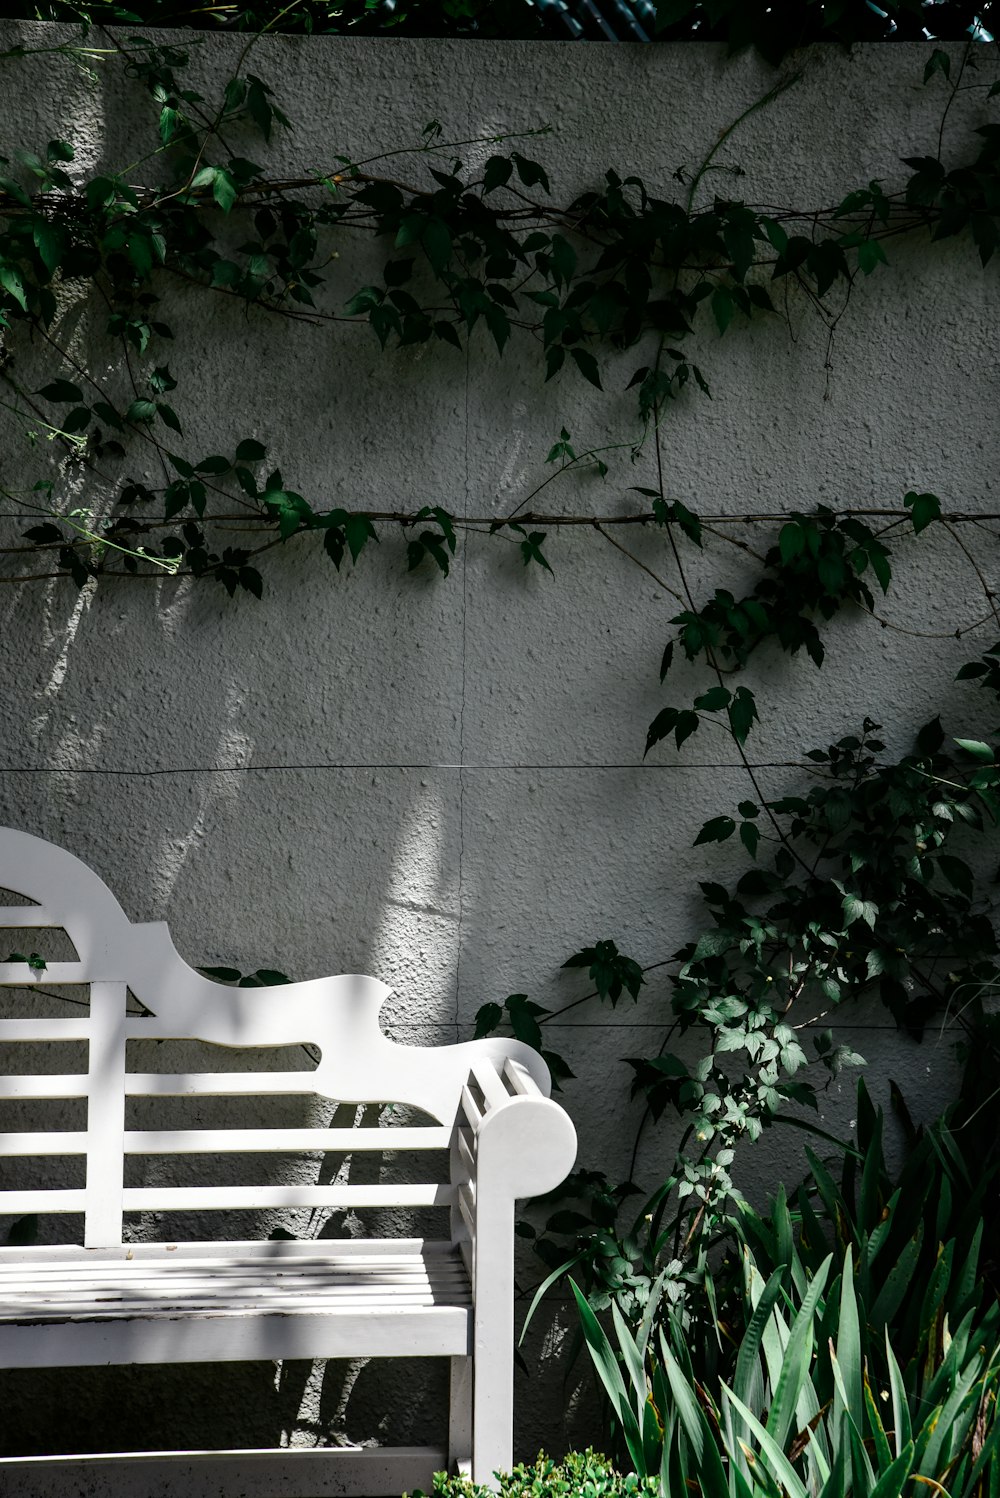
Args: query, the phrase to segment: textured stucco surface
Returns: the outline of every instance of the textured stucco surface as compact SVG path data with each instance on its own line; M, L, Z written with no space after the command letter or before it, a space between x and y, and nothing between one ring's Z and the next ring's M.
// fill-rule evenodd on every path
M590 939L608 936L645 965L667 958L697 928L697 881L726 873L730 850L690 846L700 824L749 793L729 741L703 731L681 760L664 747L641 763L646 725L664 701L656 673L675 603L653 579L590 531L549 541L554 577L523 569L512 547L477 536L461 547L450 578L407 573L398 538L342 573L297 541L270 562L263 601L165 580L78 593L66 581L0 589L4 717L0 729L0 820L68 846L112 885L133 920L166 919L189 962L278 967L302 978L335 971L369 971L393 986L389 1028L434 1042L468 1037L478 1005L518 990L555 1009L585 991L559 964ZM951 508L996 510L997 284L967 242L894 244L891 270L857 285L833 336L806 303L791 299L786 316L697 341L715 399L684 398L668 413L668 491L704 513L780 512L821 503L898 504L906 489L933 490ZM187 450L220 451L247 434L267 442L291 485L319 506L444 506L459 515L504 514L541 480L545 454L563 425L580 448L633 436L632 396L604 397L570 376L542 386L534 349L423 350L382 353L367 327L302 328L193 293L169 291L178 328L187 308L200 332L169 349ZM547 165L559 198L599 183L609 165L670 196L727 125L775 82L763 63L707 49L268 38L258 42L253 65L295 120L265 158L275 174L412 143L432 117L454 138L553 124L525 149ZM271 1370L3 1379L6 1449L111 1444L122 1403L131 1410L136 1442L231 1443L420 1437L440 1429L440 1380L369 1366L355 1376ZM915 541L899 533L892 620L931 639L887 630L860 616L831 627L825 668L762 653L749 677L770 713L750 742L765 793L802 779L779 763L879 715L894 751L956 694L954 630L984 613L982 593L961 547L942 529ZM935 150L941 97L921 84L923 53L902 46L806 54L802 80L727 139L707 188L755 202L825 205L872 178L900 181L899 157ZM81 170L130 162L149 105L113 68L94 80L52 57L1 64L2 152L71 135ZM640 1002L612 1016L594 1004L573 1010L549 1032L578 1075L565 1094L581 1135L581 1163L625 1171L634 1130L622 1058L657 1043L670 988L654 974ZM950 1039L905 1040L876 1012L846 1020L881 1099L891 1075L922 1117L944 1105L955 1075ZM550 1356L519 1391L518 1451L585 1437L563 1384L558 1327L533 1343ZM651 455L613 458L610 476L549 486L554 507L626 511L653 473ZM712 540L689 564L693 591L744 584L754 573L745 554ZM344 245L326 297L333 311L382 265L384 248ZM70 297L59 333L99 369L119 358ZM190 72L207 95L238 54L237 39L198 37ZM796 1168L790 1142L773 1131L754 1152L747 1179L765 1187ZM985 106L973 93L951 112L947 150L959 159ZM41 461L4 427L5 486L32 481ZM851 1120L853 1079L826 1094L823 1121L840 1128ZM662 538L630 534L629 546L672 582ZM5 24L0 47L52 37L52 29ZM670 1141L650 1136L640 1170L652 1181ZM702 672L676 669L677 701L702 685ZM994 542L978 539L979 566L995 575ZM79 502L101 506L101 487L88 477ZM17 374L35 385L30 350Z

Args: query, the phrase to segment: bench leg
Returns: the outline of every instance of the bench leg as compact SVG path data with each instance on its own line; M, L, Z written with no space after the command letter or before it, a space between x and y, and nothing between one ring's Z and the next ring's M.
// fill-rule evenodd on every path
M478 1347L475 1363L473 1400L473 1443L472 1480L495 1490L498 1486L494 1473L509 1470L512 1464L513 1380L512 1332L509 1313L500 1317L504 1335L491 1337L483 1346Z
M450 1383L448 1461L449 1472L469 1477L472 1469L473 1363L470 1357L451 1357L450 1362Z

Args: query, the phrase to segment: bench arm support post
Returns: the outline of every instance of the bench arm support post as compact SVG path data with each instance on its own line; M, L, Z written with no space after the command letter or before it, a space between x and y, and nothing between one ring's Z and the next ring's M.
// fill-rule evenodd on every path
M511 1468L512 1458L514 1317L514 1201L552 1191L568 1175L576 1156L576 1133L567 1113L532 1085L519 1094L486 1109L476 1130L476 1206L473 1250L475 1295L474 1326L473 1454L472 1477L475 1482L495 1487L494 1472Z

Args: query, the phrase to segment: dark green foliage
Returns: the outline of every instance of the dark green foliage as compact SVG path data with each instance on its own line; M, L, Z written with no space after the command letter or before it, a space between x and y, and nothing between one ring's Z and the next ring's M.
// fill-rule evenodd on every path
M44 972L47 968L47 962L36 952L32 951L29 955L18 952L10 952L4 961L8 963L23 963L36 972Z
M276 315L309 311L327 279L337 232L351 225L383 238L388 253L381 284L364 285L346 299L345 316L367 320L382 347L487 340L501 356L513 336L534 335L539 347L538 379L579 378L617 399L621 375L609 357L654 334L658 351L628 379L645 436L661 424L668 402L710 389L689 343L775 311L768 282L795 280L817 298L886 262L881 239L928 228L935 239L969 230L985 263L996 240L1000 173L996 126L984 126L974 158L952 169L935 158L906 158L912 175L893 191L873 181L824 211L762 211L722 195L698 207L654 196L640 178L608 170L600 188L558 204L546 166L519 147L542 130L497 141L480 175L468 169L432 120L421 135L419 180L411 185L342 157L333 176L302 178L296 194L268 180L265 167L227 145L233 128L265 150L291 123L263 78L247 69L224 81L215 103L186 84L187 49L131 36L121 42L121 59L153 107L153 153L167 180L145 187L110 170L78 183L64 170L75 149L62 139L0 165L0 325L9 328L15 359L4 375L23 423L42 424L81 462L124 467L151 448L177 475L160 486L139 485L122 471L122 512L93 530L82 515L56 538L45 525L25 532L35 545L57 548L55 565L79 586L110 572L182 572L260 597L264 586L253 555L309 531L338 568L348 551L353 563L387 520L406 531L407 566L449 573L457 542L452 520L441 507L396 508L386 514L327 507L285 485L277 471L263 482L254 470L267 445L248 434L232 450L196 459L165 444L185 437L185 396L166 359L177 331L163 316L160 293L168 274ZM818 623L852 602L872 607L868 576L888 586L888 550L861 518L822 508L789 517L756 591L741 601L720 590L708 604L674 617L684 653L739 667L765 638L822 659ZM99 281L107 301L106 334L136 362L128 395L54 358L51 377L29 396L15 384L18 341L38 333L52 342L59 285ZM650 730L648 748L670 733L679 746L698 729L702 712L724 712L736 740L745 742L758 711L749 690L738 687L726 701L711 687L694 708L666 709ZM650 500L651 521L700 545L702 523L681 501L636 485ZM523 562L550 572L546 522L526 515L489 526L514 532ZM257 543L233 549L211 541L204 529L234 505L261 535ZM749 11L682 6L666 25L742 26ZM911 493L904 501L919 532L941 514L934 495ZM550 454L572 469L585 458L604 476L608 466L595 455L577 455L566 438ZM953 87L947 55L937 48L927 66ZM58 507L38 502L39 518L64 522ZM837 30L828 5L812 19ZM691 200L708 163L688 185Z
M891 581L890 550L863 520L819 506L812 516L794 512L780 530L777 543L767 551L764 572L751 593L739 600L722 588L700 610L687 609L672 618L678 632L664 653L660 674L662 682L673 663L675 641L689 661L703 656L711 667L742 670L755 648L770 638L791 655L803 648L818 667L823 663L825 649L815 617L827 622L846 606L860 605L872 612L875 602L865 576L870 571L885 594ZM657 715L647 733L646 752L673 732L678 747L700 727L700 713L726 711L734 738L744 744L758 713L752 692L743 686L731 691L720 682L694 700L694 711L666 708ZM918 532L941 513L935 495L909 495L904 500Z
M657 1498L658 1486L653 1479L639 1479L633 1473L621 1474L604 1456L587 1447L585 1452L569 1452L559 1463L542 1453L529 1465L519 1464L509 1472L497 1472L498 1491L502 1498ZM491 1490L466 1478L442 1473L435 1474L430 1498L490 1498ZM424 1498L420 1490L416 1490L412 1498Z
M740 1240L749 1246L764 1279L780 1269L786 1290L803 1273L811 1279L829 1253L837 1263L850 1250L858 1296L867 1313L861 1324L862 1355L879 1378L885 1378L885 1340L887 1332L908 1388L917 1393L946 1350L949 1329L959 1327L969 1315L996 1328L998 1299L997 1264L984 1248L984 1226L990 1222L997 1193L997 1159L983 1154L965 1131L955 1108L925 1131L915 1131L899 1094L895 1105L909 1136L906 1159L895 1177L890 1171L884 1149L885 1120L859 1081L856 1137L841 1153L839 1170L807 1149L811 1172L789 1197L780 1189L762 1215L740 1202L731 1222Z

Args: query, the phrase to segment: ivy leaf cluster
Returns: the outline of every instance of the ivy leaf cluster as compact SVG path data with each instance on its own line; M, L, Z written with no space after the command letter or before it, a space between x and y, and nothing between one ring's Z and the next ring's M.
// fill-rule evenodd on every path
M676 634L666 645L659 670L662 683L674 662L676 644L689 662L702 658L717 671L741 671L756 648L770 638L791 655L804 648L816 666L822 666L825 650L815 616L827 622L849 604L874 610L874 598L866 578L871 574L884 594L891 583L890 549L863 520L819 506L812 515L794 512L765 556L765 570L751 593L738 600L729 590L719 589L702 609L686 609L673 617ZM731 690L720 681L698 696L690 709L662 708L648 728L645 753L672 734L678 748L700 728L703 714L726 712L732 735L742 746L758 716L753 692L743 685ZM934 495L906 496L917 532L941 511Z

